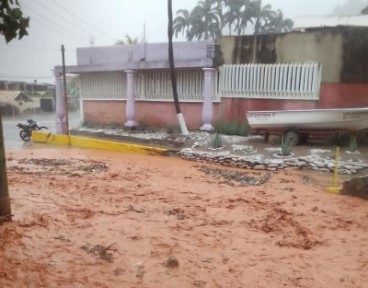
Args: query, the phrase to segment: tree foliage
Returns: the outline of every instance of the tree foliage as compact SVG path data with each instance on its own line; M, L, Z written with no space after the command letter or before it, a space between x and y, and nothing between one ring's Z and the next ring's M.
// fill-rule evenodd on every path
M216 39L222 35L223 31L228 31L229 34L235 33L238 35L243 35L252 30L254 34L261 33L278 33L290 31L295 23L290 19L285 19L281 10L273 10L269 4L263 6L261 0L201 0L191 11L183 9L177 11L173 27L176 38L180 34L185 36L187 40L199 40Z
M368 15L368 6L365 7L365 8L361 10L361 14L364 15Z
M133 38L127 34L125 36L125 40L121 40L121 39L115 42L115 45L127 45L138 44L139 41L138 38Z
M0 34L4 36L7 43L9 42L18 36L18 40L19 39L28 34L27 30L29 26L29 17L24 17L18 0L0 0Z

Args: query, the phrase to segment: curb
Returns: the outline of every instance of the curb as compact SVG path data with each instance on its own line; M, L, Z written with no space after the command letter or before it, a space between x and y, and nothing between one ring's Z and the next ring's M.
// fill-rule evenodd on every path
M73 136L63 135L37 131L32 131L32 141L36 143L41 143L57 145L67 145L86 148L105 150L121 152L151 155L167 155L169 151L168 149L165 149L147 146L111 141L77 136Z

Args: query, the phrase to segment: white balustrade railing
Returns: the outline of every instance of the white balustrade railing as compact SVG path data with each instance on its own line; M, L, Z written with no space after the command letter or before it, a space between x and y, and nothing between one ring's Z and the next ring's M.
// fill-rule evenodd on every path
M171 82L170 73L167 69L166 71L149 71L137 72L135 76L135 92L136 100L155 101L167 101L169 102L173 101L172 87ZM185 102L202 102L203 98L204 72L201 70L191 70L181 71L176 71L177 81L177 88L179 100ZM214 101L215 99L216 95L214 95Z
M82 99L89 100L105 100L126 99L126 76L124 72L98 72L94 73L84 73L80 74L80 94Z
M214 75L214 89L213 102L220 102L222 97L243 98L281 99L300 100L318 100L319 96L321 77L321 65L317 63L309 63L307 64L257 64L235 65L223 65ZM108 72L82 73L80 77L81 89L80 93L83 100L109 100L126 99L126 72ZM139 101L173 101L170 73L168 70L153 70L149 71L138 71L134 73L135 99ZM199 70L177 70L177 88L180 102L203 102L204 72Z
M123 72L99 72L97 73L82 73L80 76L81 89L80 93L83 100L105 100L126 99L126 74ZM153 71L137 71L134 75L135 100L148 101L173 101L173 96L169 70L155 70ZM185 102L203 102L204 73L202 70L191 70L181 71L176 71L177 79L177 88L179 100ZM218 96L215 92L212 100L217 101ZM217 80L212 84L216 87Z
M318 100L319 96L321 77L321 65L317 63L308 63L306 64L257 64L235 65L223 65L219 71L219 86L217 92L220 97L247 98L285 99L289 99L296 100L300 99L307 100Z

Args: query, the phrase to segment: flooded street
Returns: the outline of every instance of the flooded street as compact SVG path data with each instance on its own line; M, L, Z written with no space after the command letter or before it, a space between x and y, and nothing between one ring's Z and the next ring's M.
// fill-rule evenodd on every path
M325 193L325 188L330 182L330 174L295 170L275 172L225 168L213 165L184 161L178 158L137 155L66 147L14 151L7 151L9 187L14 222L0 224L0 287L238 287L364 287L368 280L367 270L368 260L368 231L366 201L356 198Z
M34 144L26 143L21 140L19 136L19 128L15 126L20 122L26 122L28 118L32 119L42 126L48 127L48 130L44 130L55 134L56 115L54 111L53 113L47 113L37 114L22 116L17 116L13 117L9 116L2 118L3 126L3 130L6 150L21 149L27 149L36 147L40 146ZM69 128L79 127L81 123L79 111L69 112Z

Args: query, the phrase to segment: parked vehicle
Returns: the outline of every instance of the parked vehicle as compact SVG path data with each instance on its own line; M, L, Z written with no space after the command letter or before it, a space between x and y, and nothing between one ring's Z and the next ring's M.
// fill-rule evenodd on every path
M49 129L45 126L38 126L37 122L31 119L27 119L27 124L22 123L18 123L16 126L21 129L19 133L20 138L24 141L27 142L29 142L31 138L32 134L32 131L36 131L44 129Z

